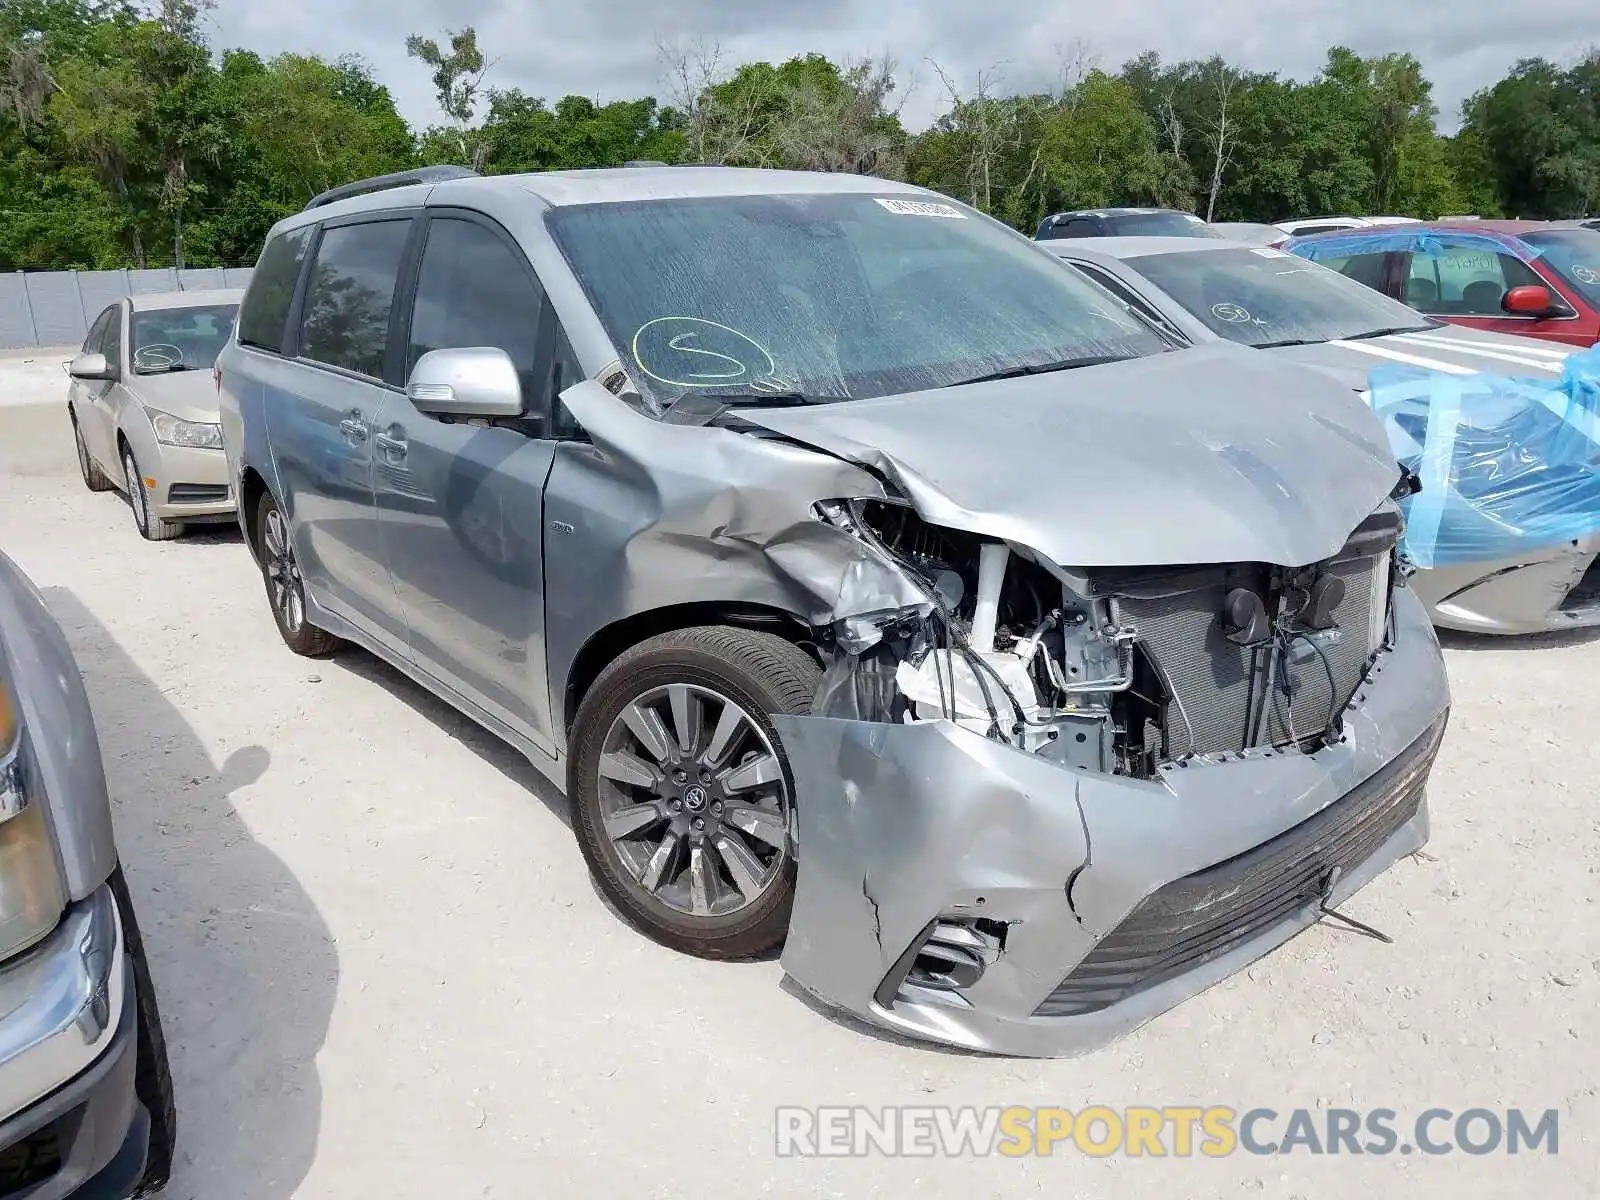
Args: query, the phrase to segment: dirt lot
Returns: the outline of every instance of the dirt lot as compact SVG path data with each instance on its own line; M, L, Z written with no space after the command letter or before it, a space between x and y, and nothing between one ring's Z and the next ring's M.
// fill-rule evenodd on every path
M363 653L310 664L281 648L246 549L228 533L144 545L117 494L88 494L72 463L57 354L0 357L0 544L37 582L66 628L94 698L124 858L147 931L179 1088L181 1169L168 1194L186 1200L367 1196L516 1198L538 1194L1231 1197L1600 1197L1600 736L1600 637L1447 643L1457 707L1432 788L1433 842L1358 895L1347 910L1396 937L1392 947L1323 923L1258 965L1103 1051L1075 1061L1004 1061L908 1046L829 1017L784 988L777 962L719 966L675 956L620 925L588 883L560 801L514 753ZM1239 1108L1394 1108L1403 1127L1426 1108L1561 1109L1559 1156L1230 1157L1222 1160L1090 1159L1070 1150L1035 1159L779 1159L773 1155L776 1105L1227 1105Z

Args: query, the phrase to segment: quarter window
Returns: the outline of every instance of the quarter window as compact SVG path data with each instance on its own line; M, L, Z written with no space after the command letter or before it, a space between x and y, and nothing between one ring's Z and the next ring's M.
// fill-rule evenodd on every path
M112 306L101 312L90 328L82 345L81 353L105 353L104 339L111 317L117 306Z
M238 338L240 343L276 353L281 352L285 325L294 295L312 226L305 226L279 235L269 240L261 255L240 308Z
M103 352L109 364L120 370L121 364L122 332L122 307L119 303L108 310L108 322L103 341L104 348Z
M400 267L410 230L410 220L402 219L339 226L325 230L318 250L304 306L299 347L301 357L382 380L390 314Z
M538 340L542 294L523 259L492 231L474 222L459 219L437 218L430 223L416 296L406 363L407 376L423 354L437 349L490 346L505 350L518 370L525 402L536 407L543 398L538 366Z

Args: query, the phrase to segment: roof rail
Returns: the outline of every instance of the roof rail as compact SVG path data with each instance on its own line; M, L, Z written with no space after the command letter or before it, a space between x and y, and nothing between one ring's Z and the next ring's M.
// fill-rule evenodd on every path
M463 178L477 178L479 173L463 165L429 166L368 178L329 189L314 196L305 205L306 210L322 206L350 197L393 188L426 183L434 183Z

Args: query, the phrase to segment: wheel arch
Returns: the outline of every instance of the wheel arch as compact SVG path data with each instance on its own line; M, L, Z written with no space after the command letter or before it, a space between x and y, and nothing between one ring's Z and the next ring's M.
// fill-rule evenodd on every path
M814 641L814 630L802 616L774 605L747 602L705 601L681 603L645 610L614 621L591 634L574 657L561 694L561 729L569 736L585 696L606 667L631 648L655 636L700 626L728 626L775 634L803 648L821 663Z
M262 500L270 490L263 475L252 466L247 464L243 467L240 477L238 503L239 521L244 540L258 566L261 561L256 515Z

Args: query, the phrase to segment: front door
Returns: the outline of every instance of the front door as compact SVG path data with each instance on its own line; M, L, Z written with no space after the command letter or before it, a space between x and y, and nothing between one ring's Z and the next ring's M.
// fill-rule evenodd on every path
M91 458L114 480L122 480L120 461L108 420L110 391L115 385L113 381L72 379L70 386L71 402L85 446ZM101 313L89 330L80 353L104 353L108 364L114 368L118 366L117 348L119 341L112 332L120 325L121 303L111 305Z
M468 213L431 217L418 272L406 343L406 372L428 350L492 345L506 351L519 370L528 417L491 425L422 414L402 395L392 395L373 426L374 484L382 525L385 558L408 623L411 654L416 665L532 743L554 752L545 671L542 499L557 444L547 436L553 322L536 278L520 251L498 228Z
M412 223L407 215L383 219L365 218L324 227L310 267L294 349L297 360L282 367L292 377L267 406L267 424L298 561L312 601L348 621L395 652L405 653L405 623L383 559L372 477L375 427L381 412L399 393L398 366L389 365L389 339L394 297Z

